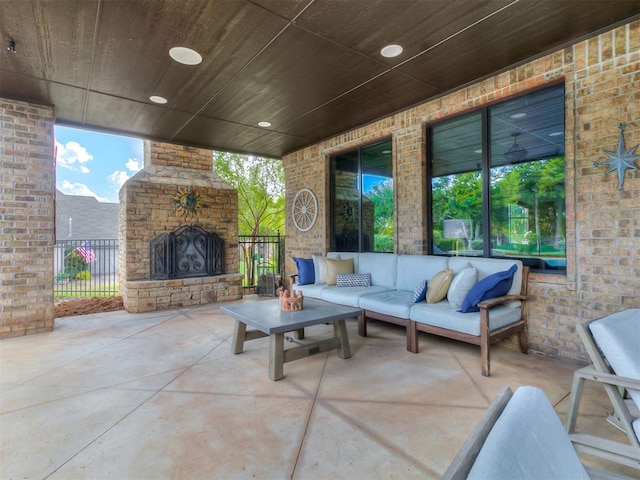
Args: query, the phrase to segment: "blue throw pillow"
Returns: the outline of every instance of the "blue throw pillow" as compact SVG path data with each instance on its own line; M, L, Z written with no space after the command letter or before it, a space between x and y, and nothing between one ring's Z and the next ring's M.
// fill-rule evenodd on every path
M298 285L315 284L315 279L314 266L313 259L308 259L293 257L293 259L296 263L298 271Z
M425 280L426 281L421 281L416 287L412 296L412 302L415 303L425 300L426 296L427 288L427 281Z
M484 278L475 284L468 293L463 301L460 312L464 313L471 312L479 312L478 303L484 300L501 296L506 294L510 289L512 285L514 275L517 270L517 266L515 263L509 270L495 273Z

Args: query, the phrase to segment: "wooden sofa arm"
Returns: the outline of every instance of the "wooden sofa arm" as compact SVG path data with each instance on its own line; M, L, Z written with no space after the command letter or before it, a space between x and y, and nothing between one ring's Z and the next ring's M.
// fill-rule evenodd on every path
M478 303L478 307L481 309L489 309L501 304L503 304L509 301L526 301L527 297L523 295L507 295L488 299Z

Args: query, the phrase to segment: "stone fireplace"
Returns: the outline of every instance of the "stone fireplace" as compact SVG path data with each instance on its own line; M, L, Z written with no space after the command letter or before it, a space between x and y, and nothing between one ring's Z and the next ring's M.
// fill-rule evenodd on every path
M238 299L242 298L242 275L238 273L238 229L237 225L238 203L236 190L224 182L212 169L212 150L149 141L145 141L144 168L127 181L120 190L119 229L119 284L126 310L134 313ZM188 275L165 274L151 274L158 271L158 257L152 254L152 244L165 253L159 257L170 263L175 262L175 235L186 256L205 262L204 270L195 271L196 265L191 265ZM200 208L194 216L188 217L176 205L177 193L191 187L198 194ZM219 256L208 258L204 246L217 244ZM174 247L168 246L173 235Z

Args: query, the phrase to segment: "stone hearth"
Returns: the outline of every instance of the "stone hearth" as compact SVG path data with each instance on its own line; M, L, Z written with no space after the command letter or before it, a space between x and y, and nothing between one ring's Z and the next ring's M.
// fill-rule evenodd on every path
M223 301L242 299L242 275L238 273L238 229L237 225L238 203L236 190L224 182L212 169L212 150L202 149L157 142L145 141L144 168L127 181L120 190L119 265L120 290L126 310L130 312L142 312ZM152 239L176 230L188 222L174 206L174 199L179 188L191 187L200 195L201 209L194 219L189 221L206 231L215 232L223 241L223 274L193 278L150 280L150 252L149 243Z

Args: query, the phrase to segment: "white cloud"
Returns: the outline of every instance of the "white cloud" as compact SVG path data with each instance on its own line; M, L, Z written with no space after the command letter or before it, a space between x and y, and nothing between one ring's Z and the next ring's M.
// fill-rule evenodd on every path
M109 199L105 198L99 196L90 189L87 185L80 183L72 183L67 180L63 180L62 183L57 185L57 188L62 192L69 195L74 195L91 196L95 197L98 201L105 202L109 202Z
M135 158L129 158L125 165L128 170L135 173L136 172L142 169L142 166L141 161Z
M123 184L130 178L129 174L125 171L116 170L110 175L107 178L111 181L118 185L118 188L122 187Z
M130 175L135 173L142 169L142 162L136 158L129 158L125 164L126 170L116 170L106 178L117 185L118 189L132 176Z
M73 170L77 169L75 164L82 165L92 160L93 156L82 146L78 142L72 141L68 142L64 145L56 141L55 143L56 147L56 157L57 165L61 167Z
M81 165L80 168L81 173L86 174L90 173L90 169L83 165Z

